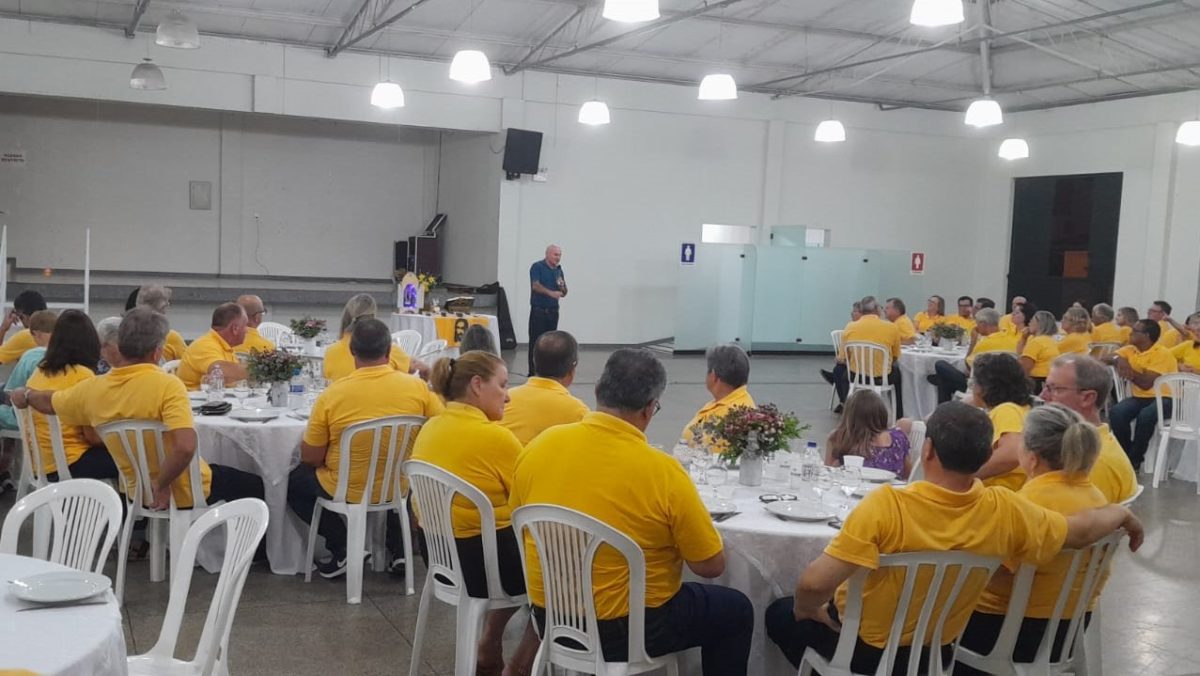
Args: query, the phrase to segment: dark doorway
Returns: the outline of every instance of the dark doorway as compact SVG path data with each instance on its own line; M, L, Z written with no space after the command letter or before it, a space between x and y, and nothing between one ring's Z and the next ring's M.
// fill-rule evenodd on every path
M1119 173L1015 178L1007 296L1023 295L1042 309L1050 310L1058 317L1077 300L1090 310L1094 303L1112 301L1123 174Z

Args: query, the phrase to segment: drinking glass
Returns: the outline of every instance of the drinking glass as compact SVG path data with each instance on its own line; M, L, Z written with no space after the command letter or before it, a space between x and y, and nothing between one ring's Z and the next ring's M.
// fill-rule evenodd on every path
M209 375L206 374L201 377L200 384L200 391L205 393L209 392L211 380Z
M698 469L698 484L703 485L707 484L707 470L714 465L714 459L711 453L705 448L693 449L692 460L692 464Z
M812 487L813 492L816 493L818 502L823 504L825 493L832 489L834 485L832 473L832 468L822 466L818 471L814 479Z
M232 391L238 402L238 408L244 407L245 399L252 393L245 379L235 383Z
M706 482L711 488L713 497L721 497L722 492L728 481L728 471L722 464L714 464L705 471Z
M838 506L840 520L845 520L852 508L853 502L853 496L862 483L861 469L853 466L844 466L836 472L835 481L843 496Z

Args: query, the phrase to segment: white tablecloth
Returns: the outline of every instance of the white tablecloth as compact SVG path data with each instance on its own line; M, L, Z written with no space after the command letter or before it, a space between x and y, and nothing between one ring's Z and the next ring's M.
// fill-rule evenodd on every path
M950 361L957 368L964 370L966 348L959 348L951 353L934 349L919 351L915 348L904 347L897 364L901 371L901 393L905 417L922 420L929 416L937 406L937 388L927 381L926 377L934 373L934 364L940 360Z
M688 580L721 585L739 590L747 595L754 607L755 625L750 654L749 673L764 676L794 676L796 671L766 635L764 616L767 607L776 599L792 595L800 574L808 564L819 556L837 531L825 523L800 523L783 521L765 511L764 504L757 498L764 493L799 492L780 485L769 484L760 489L738 486L733 495L739 515L715 524L725 543L726 569L723 575L713 580L703 580L687 572ZM684 657L681 674L700 674L699 651L690 651ZM731 473L730 480L736 482L736 473Z
M392 313L392 332L403 330L416 330L422 335L422 345L439 338L433 317L427 315L406 313ZM488 328L492 335L496 348L500 349L499 323L497 317L492 315L476 314L469 316L486 320Z
M6 588L0 606L0 664L3 668L22 669L52 676L103 676L127 674L126 651L120 609L111 590L105 593L106 604L17 612L31 605L9 594ZM0 580L8 580L41 573L72 570L65 566L22 556L0 554Z
M308 528L288 507L286 500L289 473L299 462L301 441L307 422L285 415L268 422L243 422L223 416L197 416L195 420L201 456L207 461L250 472L263 478L266 503L269 509L270 520L266 534L266 550L273 573L289 575L306 572L304 559ZM210 573L220 569L223 539L208 537L198 553L199 561Z

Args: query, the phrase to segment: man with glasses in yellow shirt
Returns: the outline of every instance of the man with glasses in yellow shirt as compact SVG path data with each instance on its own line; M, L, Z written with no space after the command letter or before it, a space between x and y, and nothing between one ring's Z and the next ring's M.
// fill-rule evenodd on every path
M572 395L568 389L574 380L578 361L578 344L570 333L555 330L541 334L533 347L534 374L525 384L508 390L509 401L505 406L501 425L512 431L522 445L526 445L544 430L557 425L579 422L589 411L587 405Z
M189 391L200 389L201 379L219 366L226 386L246 379L248 372L246 366L237 359L233 349L244 342L247 329L247 315L238 303L224 303L214 310L211 322L211 330L190 344L182 357L177 374Z
M963 328L964 332L968 335L974 330L975 326L974 316L975 308L975 301L969 296L962 296L957 299L957 309L958 313L955 316L947 317L945 323Z
M1129 458L1135 470L1140 471L1149 443L1156 429L1158 418L1154 383L1159 376L1177 372L1177 361L1169 350L1161 344L1160 324L1155 320L1143 319L1135 324L1130 336L1130 345L1120 349L1108 362L1116 368L1118 376L1130 381L1132 395L1112 407L1109 412L1109 421L1114 435ZM1169 389L1163 386L1163 416L1171 417L1172 405Z
M909 552L958 551L1043 565L1053 559L1063 548L1083 548L1121 527L1130 532L1130 549L1136 551L1144 538L1141 523L1126 507L1111 505L1064 516L1033 504L1008 489L985 486L973 476L991 456L992 425L984 411L957 401L941 404L927 421L928 436L921 451L926 478L902 488L886 486L868 494L848 517L823 554L806 568L798 580L794 596L777 600L766 610L766 633L796 667L808 647L831 659L838 644L847 601L847 581L862 568L870 570L863 589L862 616L850 669L855 673L875 673L888 640L904 577L878 571L880 555ZM942 647L944 663L952 657L953 641L960 635L987 581L983 579L970 582L946 621L943 637L952 642ZM924 605L928 582L916 586L906 612L910 612L895 663L906 663L916 624L914 610Z
M647 350L624 348L612 353L595 388L597 411L589 414L580 422L548 429L528 445L518 458L509 503L515 510L527 504L551 504L582 512L629 536L645 553L645 651L653 657L696 647L701 649L703 676L746 676L754 622L752 604L742 592L723 586L681 581L684 564L699 577L714 578L725 572L725 558L722 540L688 475L676 459L649 446L644 431L661 406L659 401L666 387L666 370ZM620 662L628 659L628 571L623 556L604 546L596 555L592 579L601 647L605 661ZM525 549L529 597L537 623L544 625L545 605L542 576L535 545L527 535Z
M261 298L256 295L249 294L240 296L236 303L242 307L247 317L247 323L246 334L242 343L233 347L233 353L238 354L247 353L251 351L270 352L276 350L276 345L271 341L265 338L259 333L258 328L264 320L267 311Z
M17 295L13 302L13 308L0 323L0 341L4 341L0 348L0 364L13 364L27 351L37 346L37 344L28 328L31 316L36 312L47 310L46 302L39 292L27 290ZM20 324L23 328L5 341L8 332L14 324Z
M1180 342L1182 335L1175 327L1170 315L1173 307L1165 300L1155 300L1147 311L1147 318L1157 323L1160 330L1160 334L1156 344L1168 349L1172 348Z

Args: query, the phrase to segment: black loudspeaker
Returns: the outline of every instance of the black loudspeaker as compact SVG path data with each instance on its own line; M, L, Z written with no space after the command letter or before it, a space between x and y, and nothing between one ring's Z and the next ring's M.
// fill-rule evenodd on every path
M508 179L516 179L522 174L537 174L539 169L540 152L543 136L541 132L509 128L507 133L503 163L503 168Z
M412 269L409 254L409 243L405 240L394 242L393 259L393 270L402 274Z

